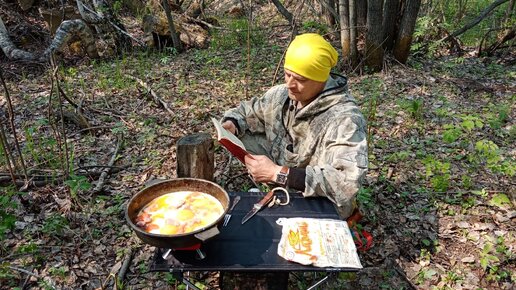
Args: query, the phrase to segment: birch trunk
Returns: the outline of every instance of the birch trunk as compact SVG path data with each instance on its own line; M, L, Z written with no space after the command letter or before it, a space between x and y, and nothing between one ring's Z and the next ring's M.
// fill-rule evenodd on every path
M339 0L339 11L340 27L341 31L340 32L342 51L342 55L343 59L350 59L350 32L349 9L349 4L348 0Z
M357 19L357 15L356 10L357 12L356 0L349 0L349 8L350 30L350 43L351 63L353 67L355 67L359 64L358 57L359 59L358 50L358 45L357 47L358 39ZM360 3L361 0L359 0Z

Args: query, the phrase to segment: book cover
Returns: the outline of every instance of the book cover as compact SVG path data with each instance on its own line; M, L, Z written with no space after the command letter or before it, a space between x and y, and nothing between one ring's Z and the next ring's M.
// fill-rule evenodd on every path
M222 126L220 122L216 118L211 118L214 124L217 131L217 138L218 142L222 145L232 154L237 158L243 163L245 164L245 156L249 154L246 150L244 144L233 134L224 128Z

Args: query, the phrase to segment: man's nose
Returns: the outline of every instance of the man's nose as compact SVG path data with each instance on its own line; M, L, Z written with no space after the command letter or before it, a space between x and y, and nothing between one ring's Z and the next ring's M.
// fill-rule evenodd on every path
M293 78L291 77L286 77L286 84L288 88L294 88L295 86L295 82Z

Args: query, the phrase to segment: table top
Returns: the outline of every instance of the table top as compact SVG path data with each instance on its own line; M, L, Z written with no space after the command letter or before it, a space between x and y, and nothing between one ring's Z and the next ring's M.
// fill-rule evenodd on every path
M315 271L330 272L357 271L357 268L337 268L327 267L323 268L303 265L285 260L277 254L277 247L281 237L281 226L276 223L277 219L282 217L291 218L296 217L340 219L335 206L327 198L319 197L306 198L297 193L290 193L290 204L283 206L265 207L242 226L241 221L243 217L266 193L256 192L233 192L228 194L232 201L237 195L241 196L241 200L232 211L232 217L227 226L219 226L220 233L202 244L201 249L206 257L200 261L197 257L196 251L187 251L175 250L171 251L166 260L161 257L165 249L157 249L150 266L151 271L177 272L190 271L274 272L281 271ZM283 192L279 192L280 198L285 199Z

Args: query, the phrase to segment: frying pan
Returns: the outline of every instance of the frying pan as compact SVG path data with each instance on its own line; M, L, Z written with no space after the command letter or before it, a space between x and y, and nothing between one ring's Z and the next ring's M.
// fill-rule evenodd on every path
M161 248L174 249L191 247L202 243L219 234L219 227L229 207L229 197L226 191L218 185L210 181L194 178L177 178L159 182L145 188L132 197L127 206L125 214L126 220L137 236L140 239L147 244ZM197 191L209 194L216 198L222 204L224 211L217 220L201 229L187 233L171 235L158 234L148 233L136 225L136 218L143 207L156 198L162 195L182 191Z

